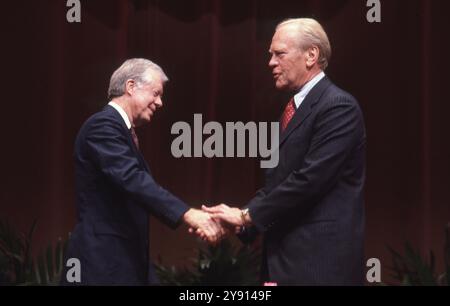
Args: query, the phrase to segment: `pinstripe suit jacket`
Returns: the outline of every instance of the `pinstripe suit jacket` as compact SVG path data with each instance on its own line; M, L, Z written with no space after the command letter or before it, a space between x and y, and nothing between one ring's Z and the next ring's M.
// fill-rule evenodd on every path
M363 191L365 175L365 161L366 137L363 116L357 101L349 94L336 86L325 76L309 93L280 137L279 162L277 168L267 170L265 185L247 205L255 226L242 239L251 238L253 232L263 233L264 246L262 274L263 279L276 282L281 285L363 285L363 253L364 219Z

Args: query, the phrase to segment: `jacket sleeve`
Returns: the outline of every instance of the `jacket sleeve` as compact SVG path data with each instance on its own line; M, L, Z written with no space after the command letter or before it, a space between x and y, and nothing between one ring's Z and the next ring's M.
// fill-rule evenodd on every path
M254 242L257 238L259 234L258 230L255 226L251 226L249 227L245 227L241 232L237 234L237 236L241 241L242 243L246 244L250 244ZM253 197L254 202L255 201L263 198L266 194L263 187L256 192L254 199ZM246 206L241 209L249 208Z
M94 163L99 167L101 172L116 186L124 191L137 202L145 207L148 212L154 215L173 228L178 225L183 215L189 208L185 203L157 184L149 173L141 168L135 153L128 142L122 126L117 122L108 118L101 118L91 123L87 130L86 139L87 151Z
M294 212L301 212L311 208L318 198L328 192L338 180L346 160L354 148L360 145L362 138L365 142L364 127L361 111L356 101L350 96L337 96L324 106L317 115L310 146L301 167L290 173L285 180L263 197L256 197L247 205L254 224L261 233L265 231L284 217Z

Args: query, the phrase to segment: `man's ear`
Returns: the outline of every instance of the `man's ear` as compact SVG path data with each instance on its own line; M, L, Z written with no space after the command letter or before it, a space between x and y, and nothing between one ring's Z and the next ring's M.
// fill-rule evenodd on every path
M308 68L312 68L317 62L318 64L319 56L320 52L318 47L316 46L311 46L306 52L306 64Z
M136 86L136 82L132 79L128 79L126 82L125 87L125 93L131 96L132 95L134 91Z

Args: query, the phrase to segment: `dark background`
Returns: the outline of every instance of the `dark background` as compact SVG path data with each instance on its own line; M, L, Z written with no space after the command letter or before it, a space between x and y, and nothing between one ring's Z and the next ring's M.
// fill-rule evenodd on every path
M383 268L383 281L388 277L386 268L392 262L386 246L390 245L399 250L407 239L425 253L433 248L441 268L445 225L450 219L450 166L448 80L450 45L448 40L450 4L443 0L382 0L382 22L371 24L366 21L366 0L331 0L279 1L245 0L128 1L82 0L82 22L70 24L66 20L66 0L10 1L1 4L1 22L2 126L0 215L25 232L35 218L39 219L35 240L35 251L68 234L75 224L73 145L76 134L84 120L107 103L106 94L110 75L128 57L146 57L161 65L171 80L165 89L163 109L157 113L150 125L138 130L142 150L157 181L193 206L205 203L223 202L243 206L263 183L258 159L174 159L169 148L175 136L169 134L172 124L181 120L193 124L193 113L203 113L203 121L277 121L287 99L274 89L271 73L267 66L270 41L276 24L287 17L314 17L322 23L331 40L333 54L327 74L339 86L353 94L359 101L365 116L368 140L366 199L367 222L366 256L380 258ZM186 256L192 255L197 240L187 234L185 226L173 231L156 221L151 226L152 257L161 256L165 263L186 264Z

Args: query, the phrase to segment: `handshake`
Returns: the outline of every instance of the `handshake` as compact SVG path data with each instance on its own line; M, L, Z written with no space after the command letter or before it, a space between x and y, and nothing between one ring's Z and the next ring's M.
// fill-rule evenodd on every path
M201 210L199 209L189 209L183 217L184 222L190 227L188 232L197 234L202 240L207 241L211 244L215 245L232 232L239 233L244 226L251 225L252 222L247 209L242 210L238 208L226 206L224 203L213 207L207 207L203 205Z

